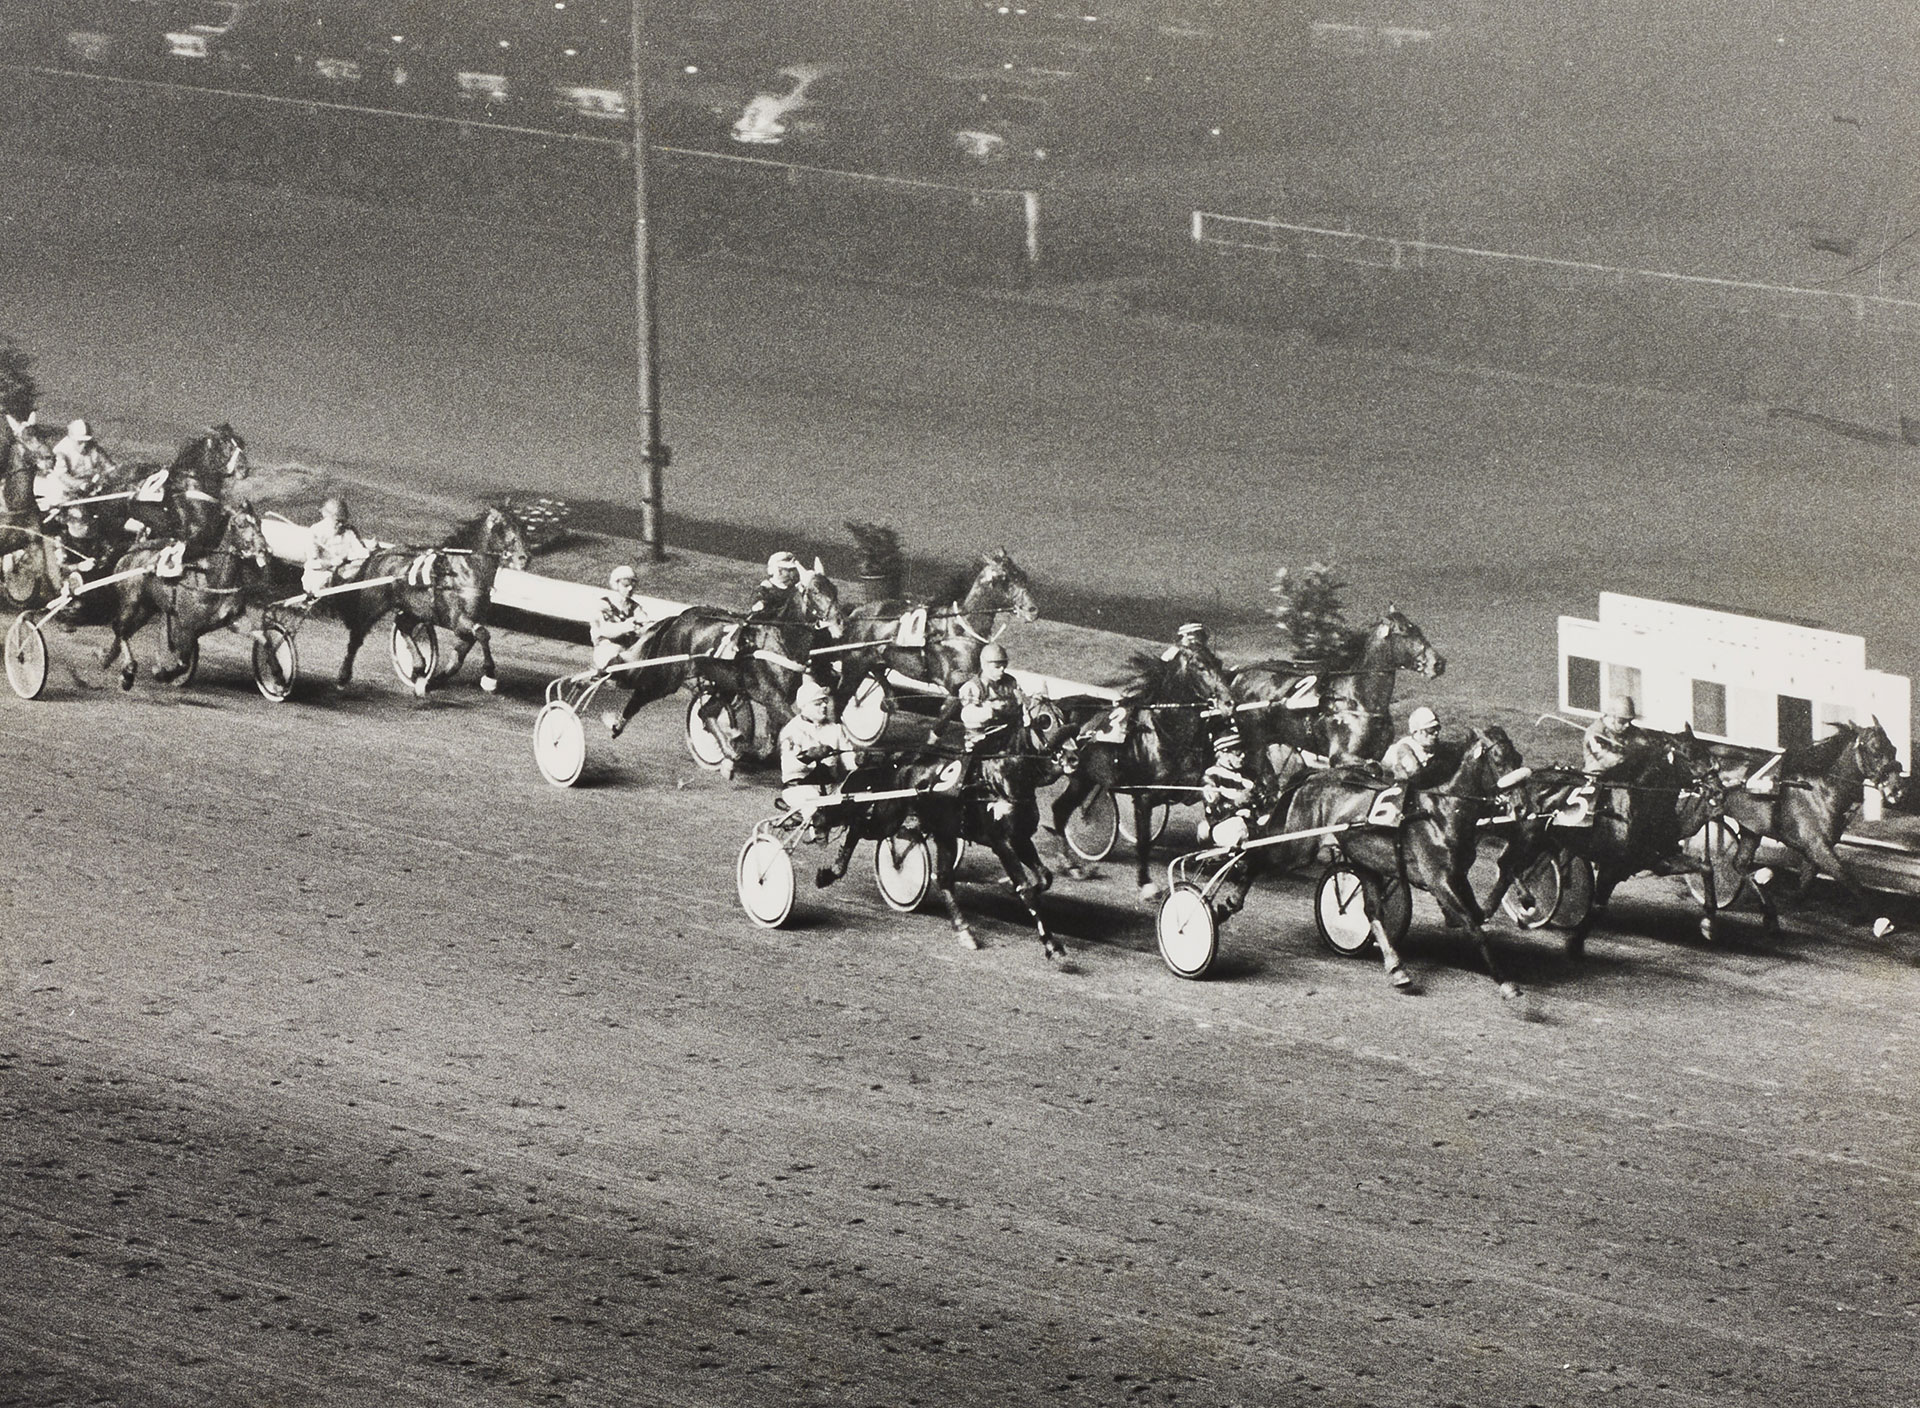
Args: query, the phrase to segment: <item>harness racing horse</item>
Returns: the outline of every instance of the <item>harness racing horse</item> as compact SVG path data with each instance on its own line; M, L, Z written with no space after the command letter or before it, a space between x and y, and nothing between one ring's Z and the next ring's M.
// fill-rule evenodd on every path
M1724 814L1741 828L1734 864L1739 874L1751 874L1756 851L1762 839L1776 840L1801 858L1797 898L1805 898L1818 872L1823 870L1839 883L1860 914L1871 913L1869 897L1834 848L1847 823L1864 801L1864 784L1873 784L1897 803L1903 782L1897 753L1877 718L1868 726L1841 723L1833 735L1810 745L1787 749L1777 765L1779 782L1772 797L1743 789L1728 791ZM1778 912L1767 885L1755 879L1766 934L1778 933Z
M980 648L996 638L998 617L1007 611L1024 621L1034 620L1039 612L1026 574L1002 548L977 559L968 578L956 582L947 606L886 601L859 605L848 615L845 643L873 642L874 650L845 653L836 705L843 707L863 679L896 671L952 695L966 679L978 673ZM924 644L896 644L902 623L919 620L924 630Z
M1544 770L1526 779L1516 797L1517 819L1498 864L1498 875L1484 907L1495 912L1514 880L1554 850L1585 858L1594 870L1593 900L1565 938L1568 953L1580 955L1596 916L1605 910L1618 883L1641 873L1700 876L1702 890L1701 934L1712 939L1716 912L1714 865L1684 852L1683 844L1720 812L1725 794L1707 745L1693 735L1690 726L1679 735L1636 727L1628 736L1628 751L1621 765L1595 781L1590 826L1555 825L1559 806L1590 779L1586 774L1562 769Z
M1069 876L1080 880L1090 876L1065 847L1063 829L1074 812L1103 792L1128 793L1135 819L1136 878L1143 900L1152 903L1161 892L1150 876L1149 857L1153 834L1151 814L1173 789L1196 793L1211 756L1208 712L1228 712L1233 705L1228 679L1203 653L1179 648L1165 657L1144 653L1132 656L1133 677L1121 686L1120 702L1081 729L1078 748L1065 787L1052 802L1050 831L1060 840ZM1102 722L1124 713L1124 742L1100 737Z
M379 547L365 560L357 579L375 585L326 597L348 630L347 647L336 679L340 687L350 683L355 658L371 628L391 612L401 637L410 642L417 626L425 622L452 631L458 645L445 671L430 676L428 660L417 661L412 688L421 697L437 682L455 676L476 643L482 652L481 688L491 693L498 684L485 620L496 575L501 565L523 570L531 559L525 532L513 513L494 505L457 530L439 548Z
M269 548L259 521L248 505L230 510L221 538L203 558L186 562L177 576L162 576L155 570L164 555L179 550L179 543L140 545L126 551L115 571L131 574L116 584L117 600L112 639L99 656L104 669L125 652L120 677L121 689L131 689L137 670L130 639L157 614L165 619L169 656L152 668L155 680L187 682L196 663L198 639L216 629L232 626L269 591Z
M1440 906L1449 927L1467 930L1504 997L1518 997L1520 988L1504 976L1488 944L1484 915L1466 878L1479 849L1479 821L1497 806L1501 793L1530 775L1503 728L1476 729L1466 745L1441 743L1426 771L1408 782L1399 826L1366 825L1382 781L1371 768L1341 767L1310 774L1292 791L1281 830L1287 833L1348 825L1337 847L1361 879L1365 911L1390 982L1397 989L1413 986L1381 918L1392 889L1412 886L1426 890ZM1254 875L1264 869L1288 870L1311 862L1326 842L1316 836L1245 852L1238 876L1220 891L1226 914L1238 910Z
M1263 703L1269 707L1240 714L1250 752L1287 749L1320 753L1334 761L1381 757L1393 739L1391 706L1399 670L1413 670L1432 680L1444 673L1446 661L1411 620L1391 604L1378 622L1357 639L1353 658L1321 668L1307 662L1271 661L1247 666L1233 673L1231 687L1236 704ZM1289 700L1311 686L1318 677L1318 701L1305 707L1289 707ZM1269 752L1275 771L1283 776L1292 769Z
M751 618L720 607L693 606L659 624L644 641L642 660L660 660L660 664L630 670L631 693L619 716L606 715L610 733L616 738L643 705L673 693L684 685L712 695L715 701L701 713L708 726L734 746L738 741L727 706L728 699L751 699L766 708L774 736L793 715L793 702L802 679L808 675L831 687L831 664L811 660L810 652L823 637L836 638L847 628L835 585L822 571L802 570L798 584L779 615Z
M185 442L165 469L147 477L121 516L139 523L148 537L184 539L189 557L203 557L222 536L227 512L225 493L228 484L246 478L250 472L245 443L228 423L207 429ZM158 499L151 497L151 484L162 483Z
M851 807L843 819L846 829L833 863L817 869L814 883L823 888L844 877L857 844L866 838L888 846L896 836L921 835L931 843L934 859L933 878L956 936L966 948L980 947L955 895L954 876L961 840L983 844L995 853L1013 890L1028 911L1046 958L1064 957L1065 947L1050 933L1039 907L1039 896L1051 887L1052 877L1033 843L1039 822L1037 791L1060 775L1059 748L1073 734L1073 724L1037 711L1026 725L1007 727L999 750L975 753L971 773L954 792L945 777L957 760L931 752L905 762L857 769L847 779L844 791L913 789L917 795Z

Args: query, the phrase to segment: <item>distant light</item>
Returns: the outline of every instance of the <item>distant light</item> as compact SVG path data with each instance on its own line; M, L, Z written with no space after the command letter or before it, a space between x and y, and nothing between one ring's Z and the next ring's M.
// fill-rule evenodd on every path
M509 49L511 46L511 42L507 40L500 40L498 43L498 47L502 49Z
M564 56L571 57L578 57L579 51L575 48L567 48L563 50ZM564 5L556 5L556 8L564 8Z
M1004 62L1002 66L1004 70L1012 70L1014 66L1013 62L1009 61L1008 62Z
M698 64L688 64L683 67L683 72L690 75L694 74L698 74L700 71Z
M395 34L390 36L392 43L399 44L405 42L405 36L400 34Z

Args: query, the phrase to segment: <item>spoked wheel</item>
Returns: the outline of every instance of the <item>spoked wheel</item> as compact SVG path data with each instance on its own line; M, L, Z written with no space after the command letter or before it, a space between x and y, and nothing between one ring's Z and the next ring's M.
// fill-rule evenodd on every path
M545 704L537 715L534 732L534 747L536 762L543 777L555 787L572 787L582 774L586 755L585 733L579 714L569 703L555 699Z
M1151 806L1148 813L1148 834L1146 841L1149 846L1156 844L1165 831L1169 821L1170 805L1166 803L1156 803ZM1119 837L1131 844L1135 843L1133 820L1133 808L1130 801L1126 806L1116 805L1116 824Z
M439 668L439 643L432 622L417 621L408 629L403 630L397 619L392 626L390 636L390 655L395 673L399 680L417 693L424 693L424 686L432 680Z
M1537 930L1551 923L1563 897L1562 871L1557 858L1551 854L1542 854L1523 873L1517 876L1502 900L1502 908L1513 921L1523 929Z
M1741 837L1741 828L1732 818L1718 817L1709 820L1704 827L1684 844L1685 853L1696 859L1707 858L1712 865L1715 909L1727 909L1738 899L1745 878L1734 864L1734 856ZM1689 892L1697 904L1705 904L1705 886L1700 876L1689 874L1684 879Z
M891 708L884 685L870 674L856 688L840 718L840 724L848 740L858 748L868 748L878 743L886 729Z
M40 595L46 578L44 570L45 556L41 543L31 542L27 546L0 555L0 595L10 604L19 607L31 605Z
M5 645L6 655L5 666L9 684L20 699L31 700L37 698L44 688L47 672L47 651L44 637L37 623L28 615L23 613L16 616L7 633Z
M796 888L791 856L780 842L765 834L755 834L742 848L736 866L737 893L743 908L756 926L771 929L783 926L791 912Z
M275 622L267 622L263 627L264 641L255 640L252 651L252 668L257 690L271 702L284 702L292 694L298 672L297 650L291 630Z
M1062 835L1072 853L1089 862L1100 862L1111 853L1119 833L1119 810L1111 792L1101 791L1092 795L1067 817Z
M751 751L755 735L755 723L751 701L740 696L726 698L724 712L736 735L730 739L706 717L706 711L717 708L720 696L710 691L702 691L689 702L685 730L689 753L700 767L713 772Z
M1563 852L1557 857L1560 880L1560 898L1552 913L1550 924L1558 928L1575 929L1587 920L1592 911L1595 889L1595 877L1591 862L1584 856Z
M876 884L883 901L894 911L905 913L916 911L931 891L935 866L931 844L924 836L894 836L881 838L876 842L874 864Z
M1348 864L1334 864L1323 875L1315 891L1315 926L1323 942L1332 950L1346 956L1361 956L1376 947L1366 909L1364 887L1359 873ZM1411 908L1410 894L1404 885L1396 883L1386 888L1380 917L1391 941L1397 945L1405 936L1410 924Z
M1192 980L1204 977L1215 961L1218 951L1218 924L1210 904L1200 891L1187 885L1178 885L1162 900L1157 919L1157 935L1159 950L1168 969L1178 977Z
M166 683L172 688L184 688L192 684L196 676L199 662L199 643L196 638L177 651L183 663L179 673L169 677Z

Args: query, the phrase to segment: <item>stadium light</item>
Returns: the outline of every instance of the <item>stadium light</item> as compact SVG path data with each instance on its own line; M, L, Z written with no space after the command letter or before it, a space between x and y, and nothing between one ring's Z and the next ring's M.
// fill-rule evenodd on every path
M629 98L634 192L634 242L638 408L642 435L641 458L644 475L641 536L649 561L664 562L664 472L670 460L670 448L662 442L659 409L657 303L649 224L650 216L648 181L650 161L643 68L645 53L645 0L631 0L631 85Z

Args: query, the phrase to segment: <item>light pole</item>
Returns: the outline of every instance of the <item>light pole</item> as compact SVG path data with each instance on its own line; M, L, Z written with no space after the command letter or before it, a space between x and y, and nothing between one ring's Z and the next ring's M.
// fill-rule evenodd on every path
M644 495L642 507L642 538L650 562L664 562L664 472L670 460L670 448L662 442L660 426L656 294L649 225L650 213L648 183L650 160L643 67L645 55L645 0L631 0L631 68L630 105L634 199L634 243L638 405L642 437L641 457L644 473Z

